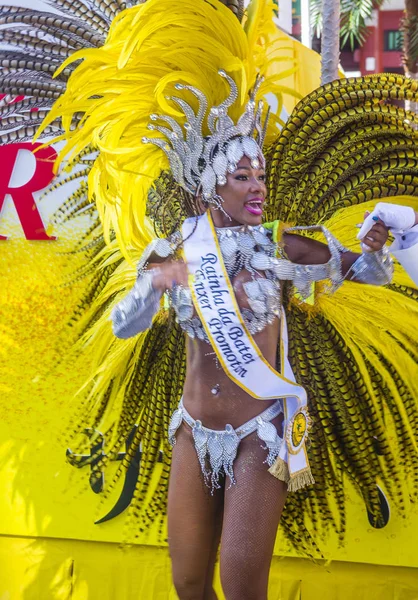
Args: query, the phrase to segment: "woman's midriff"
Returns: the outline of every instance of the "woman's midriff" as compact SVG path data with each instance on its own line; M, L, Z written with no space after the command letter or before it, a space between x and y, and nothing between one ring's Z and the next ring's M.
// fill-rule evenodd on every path
M259 400L252 397L239 387L228 377L219 363L212 348L208 343L187 337L187 369L183 395L184 406L193 418L201 420L204 426L214 429L224 429L227 422L236 428L257 415L274 403L274 400ZM272 366L276 367L277 346L279 338L279 321L277 318L274 323L268 326L261 332L253 336L262 354Z

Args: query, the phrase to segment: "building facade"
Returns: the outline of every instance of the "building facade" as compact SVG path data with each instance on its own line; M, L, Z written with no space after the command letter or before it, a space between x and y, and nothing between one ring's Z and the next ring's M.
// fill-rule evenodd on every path
M402 54L399 45L399 32L401 20L404 14L405 0L386 0L379 9L373 10L372 18L367 22L368 30L368 35L361 48L357 43L353 49L348 42L341 50L341 65L348 76L357 76L383 72L398 73L403 73ZM292 36L301 39L302 26L301 9L301 0L293 0ZM313 38L312 43L313 48L320 51L320 40Z
M403 73L402 56L399 46L399 33L400 25L404 12L404 0L386 0L382 7L373 11L372 17L368 23L369 34L365 42L362 47L356 49L353 54L353 61L357 71L364 75L375 73L387 72L394 73ZM343 66L347 71L350 63L347 60L347 52L343 52L341 60Z

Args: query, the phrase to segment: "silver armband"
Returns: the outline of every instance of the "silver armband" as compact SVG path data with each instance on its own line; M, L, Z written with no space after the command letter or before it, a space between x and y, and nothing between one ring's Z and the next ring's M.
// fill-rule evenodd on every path
M176 248L181 241L181 232L176 232L168 238L159 238L154 240L147 246L138 263L137 268L138 275L140 274L153 254L157 255L161 258L166 258L174 254Z
M125 339L133 336L142 331L144 331L150 327L154 316L159 308L162 292L154 288L152 284L153 277L157 269L145 271L139 276L130 292L116 305L111 314L112 326L113 332L115 336Z
M360 282L375 285L384 285L389 284L392 280L394 268L392 260L388 249L385 245L381 250L375 252L363 253L353 264L350 268L347 274L347 279L355 279Z
M342 273L342 261L341 254L348 251L330 231L323 226L316 225L314 226L298 226L287 229L286 231L321 231L325 237L331 257L328 262L323 264L303 265L298 264L293 266L294 272L292 277L294 286L303 299L308 298L312 292L312 284L317 281L328 280L328 284L324 287L324 291L330 293L334 293L342 284L344 280Z
M152 282L158 269L146 269L148 262L154 253L162 259L173 255L176 249L181 242L181 232L176 232L168 238L159 238L154 240L147 246L140 259L137 266L138 277L131 291L116 305L111 314L113 332L117 337L126 339L146 330L151 326L153 318L159 308L163 292L154 288Z

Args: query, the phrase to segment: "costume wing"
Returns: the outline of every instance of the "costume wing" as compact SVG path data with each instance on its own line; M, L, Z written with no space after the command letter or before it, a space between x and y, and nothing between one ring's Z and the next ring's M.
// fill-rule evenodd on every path
M316 485L290 496L283 519L286 533L302 546L304 542L296 530L304 531L304 508L308 507L313 521L333 525L343 537L345 529L344 477L351 480L364 500L371 521L380 526L384 523L385 502L380 486L402 513L418 480L417 427L418 368L418 291L398 264L393 283L385 288L346 282L332 297L317 285L314 305L301 302L288 290L287 297L290 359L295 376L308 392L312 421L309 454ZM408 204L418 209L418 139L416 131L417 115L406 111L400 103L417 98L417 82L394 75L378 75L356 79L343 79L319 88L297 105L278 139L267 151L270 200L267 217L299 225L324 224L349 249L359 251L356 224L362 222L365 209L371 210L378 200Z

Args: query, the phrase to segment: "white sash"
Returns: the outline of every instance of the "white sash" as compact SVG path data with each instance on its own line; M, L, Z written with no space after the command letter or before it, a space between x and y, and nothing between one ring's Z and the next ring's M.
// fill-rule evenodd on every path
M306 453L305 443L309 421L307 410L307 397L304 388L297 384L287 357L287 331L285 314L282 310L281 329L281 375L264 358L244 323L224 264L216 234L209 211L198 219L197 227L195 218L187 219L184 223L182 229L185 257L190 275L189 282L195 308L199 316L218 359L227 375L239 386L253 397L262 400L283 398L285 417L284 440L277 463L271 467L271 473L288 482L288 487L291 491L313 482Z

